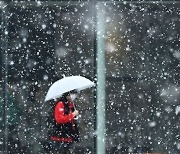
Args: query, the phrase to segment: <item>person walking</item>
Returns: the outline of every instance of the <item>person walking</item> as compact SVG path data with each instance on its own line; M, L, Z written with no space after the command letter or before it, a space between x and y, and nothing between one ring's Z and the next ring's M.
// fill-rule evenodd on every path
M49 149L50 153L55 154L66 154L70 153L70 148L73 143L79 141L79 134L76 117L79 115L79 111L75 109L75 106L73 102L74 100L77 96L77 92L76 90L72 90L74 91L67 92L62 95L57 101L53 102L51 102L51 107L48 112L47 124L48 130Z

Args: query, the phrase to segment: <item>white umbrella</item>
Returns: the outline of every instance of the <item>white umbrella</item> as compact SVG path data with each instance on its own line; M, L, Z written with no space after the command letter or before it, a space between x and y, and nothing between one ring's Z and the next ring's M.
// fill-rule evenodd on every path
M58 98L62 96L62 94L63 94L72 90L78 90L78 91L91 87L95 85L94 82L93 82L86 78L81 76L68 76L70 77L65 77L53 83L49 89L45 98L45 102L46 101Z

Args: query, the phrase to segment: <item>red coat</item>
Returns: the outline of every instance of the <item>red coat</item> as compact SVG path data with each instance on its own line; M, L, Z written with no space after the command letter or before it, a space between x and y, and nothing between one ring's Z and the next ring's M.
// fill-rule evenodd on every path
M68 102L58 101L52 111L53 112L51 120L49 124L50 133L49 134L50 140L62 142L69 142L78 141L79 137L79 133L78 131L76 122L74 118L76 117L71 113L74 111L74 105L72 102Z
M74 122L74 115L72 113L74 109L74 106L72 102L68 102L68 107L69 105L70 110L68 115L65 115L65 108L63 102L59 101L61 102L59 102L56 104L54 113L55 115L54 114L55 118L55 121L59 124L64 124L70 122Z

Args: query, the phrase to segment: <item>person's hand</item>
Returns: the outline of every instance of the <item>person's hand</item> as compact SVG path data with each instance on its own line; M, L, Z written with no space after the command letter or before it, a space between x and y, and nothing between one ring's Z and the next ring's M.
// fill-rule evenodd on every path
M76 110L72 113L74 116L78 116L79 115L79 111L77 110Z

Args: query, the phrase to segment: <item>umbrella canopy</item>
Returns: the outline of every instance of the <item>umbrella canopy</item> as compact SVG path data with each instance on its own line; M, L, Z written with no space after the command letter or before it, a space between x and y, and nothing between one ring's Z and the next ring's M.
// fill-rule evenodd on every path
M93 82L86 78L81 76L68 76L70 77L65 77L53 83L49 89L45 98L45 102L46 101L58 98L62 96L62 94L63 94L72 90L78 90L78 91L91 87L95 85L94 82Z

